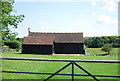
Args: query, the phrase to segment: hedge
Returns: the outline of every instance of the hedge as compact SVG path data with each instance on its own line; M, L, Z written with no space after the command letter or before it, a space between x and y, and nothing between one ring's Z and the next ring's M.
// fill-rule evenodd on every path
M16 51L19 51L21 47L21 42L15 40L13 41L4 41L4 45L8 46L13 49L16 49Z

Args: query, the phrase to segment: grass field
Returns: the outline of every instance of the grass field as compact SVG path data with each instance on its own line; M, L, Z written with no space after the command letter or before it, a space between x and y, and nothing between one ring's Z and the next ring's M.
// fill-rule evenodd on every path
M34 72L38 72L38 73L42 72L51 73L55 72L67 64L66 62L53 62L31 61L9 60L3 60L2 63L2 68L3 70L16 71ZM94 56L92 55L93 53L98 54L102 54L105 52L102 52L100 48L87 48L87 54L90 54L85 56L83 55L42 55L26 54L21 54L17 52L4 52L2 55L2 57L8 57L31 58L36 58L53 59L71 59L94 60L118 60L118 48L113 48L111 52L111 56ZM77 63L80 65L90 72L95 75L118 75L118 64L114 63L115 64L111 63ZM48 75L28 74L24 74L8 73L2 73L2 78L5 79L44 79L50 75ZM69 79L72 77L68 76L59 76L57 75L52 78L53 79ZM71 65L61 72L59 73L67 73L71 74ZM77 68L76 66L75 68L75 73L78 74L87 74ZM81 78L82 79L91 79L91 77L76 76L75 78L77 79ZM105 79L115 79L117 78L103 77L98 77L96 78Z

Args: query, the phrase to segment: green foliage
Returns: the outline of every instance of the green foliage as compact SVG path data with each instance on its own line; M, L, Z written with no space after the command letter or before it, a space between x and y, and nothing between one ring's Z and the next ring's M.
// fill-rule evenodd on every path
M12 32L10 29L11 27L16 28L17 28L17 25L21 22L23 21L24 17L24 15L12 15L11 13L13 10L13 5L14 1L12 0L6 0L8 1L0 2L1 10L0 14L1 12L0 17L0 22L3 22L0 24L1 26L0 25L1 28L0 29L2 33L0 33L1 34L2 34L1 38L3 39L1 40L14 40L16 38L17 34L16 32Z
M21 42L22 43L24 39L25 38L16 38L16 40Z
M18 33L10 31L3 31L2 34L2 39L5 40L15 40L17 35L18 35Z
M112 49L112 45L110 44L105 44L102 48L101 50L107 52L108 52L109 55L110 53L110 52Z
M13 49L16 49L16 51L19 51L21 47L21 43L19 41L13 40L15 41L6 41L5 40L4 45L8 46Z
M101 47L105 44L112 44L112 47L120 47L120 41L119 43L120 39L119 36L102 36L98 37L86 37L84 38L85 42L85 45L90 48L97 48Z

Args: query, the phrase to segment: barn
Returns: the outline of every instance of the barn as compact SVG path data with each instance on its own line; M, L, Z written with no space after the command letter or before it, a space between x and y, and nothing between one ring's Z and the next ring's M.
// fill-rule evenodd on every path
M30 32L28 36L23 38L25 39L24 40L22 46L22 53L26 53L31 54L31 53L36 54L51 54L49 55L56 54L82 54L84 53L83 49L84 41L83 37L83 33L56 33L40 32Z

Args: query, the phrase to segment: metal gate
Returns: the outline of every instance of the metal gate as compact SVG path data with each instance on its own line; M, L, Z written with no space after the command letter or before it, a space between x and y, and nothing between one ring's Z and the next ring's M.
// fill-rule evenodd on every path
M53 73L42 73L28 72L24 72L10 71L4 71L4 70L1 72L10 73L18 73L33 74L38 74L47 75L51 75L42 81L47 81L51 78L56 75L62 75L67 76L65 75L70 76L71 76L71 81L74 81L74 76L90 76L96 81L101 81L95 77L120 77L120 76L105 75L94 75L92 74L81 66L76 63L76 62L80 62L95 63L120 63L120 61L116 60L72 60L58 59L44 59L30 58L0 58L3 60L20 60L35 61L51 61L64 62L68 62L68 64L64 66L60 69L57 71ZM72 70L71 68L72 72L71 74L62 74L58 73L60 72L69 66L72 65ZM74 66L76 66L80 69L86 73L86 75L84 74L74 74Z

